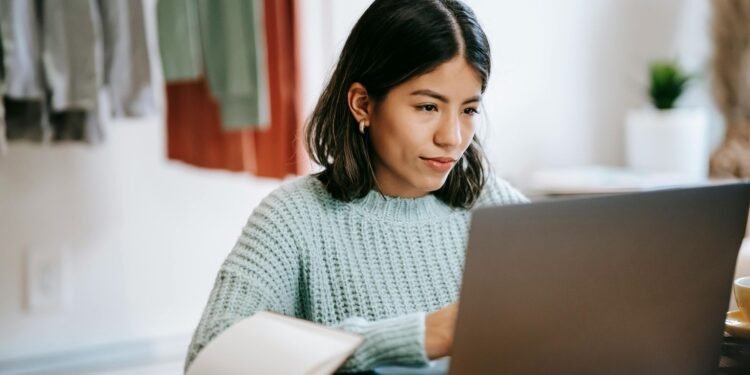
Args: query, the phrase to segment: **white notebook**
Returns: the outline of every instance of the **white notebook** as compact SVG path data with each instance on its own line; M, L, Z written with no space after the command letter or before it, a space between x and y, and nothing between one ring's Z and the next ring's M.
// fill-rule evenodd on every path
M363 341L361 336L340 330L327 327L307 321L269 312L261 311L233 325L211 341L199 354L188 369L186 375L263 374L330 374L337 370Z

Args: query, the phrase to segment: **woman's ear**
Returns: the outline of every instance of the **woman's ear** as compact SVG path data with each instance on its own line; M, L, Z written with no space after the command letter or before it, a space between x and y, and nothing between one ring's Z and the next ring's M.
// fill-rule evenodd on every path
M361 83L355 82L350 86L347 95L347 103L353 116L358 123L364 122L369 125L372 107L372 102L369 97L366 88Z

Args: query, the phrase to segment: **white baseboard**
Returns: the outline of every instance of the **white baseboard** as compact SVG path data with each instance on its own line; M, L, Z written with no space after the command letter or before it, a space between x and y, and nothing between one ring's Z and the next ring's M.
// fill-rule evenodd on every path
M190 334L179 334L148 339L114 343L90 348L44 354L4 360L0 360L0 374L5 375L67 374L79 374L102 373L127 368L169 362L182 362L185 358L190 339Z

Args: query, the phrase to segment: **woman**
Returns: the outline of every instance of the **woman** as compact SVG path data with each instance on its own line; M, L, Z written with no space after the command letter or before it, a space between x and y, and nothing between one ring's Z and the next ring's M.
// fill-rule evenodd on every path
M323 172L286 183L263 200L250 217L238 241L220 269L213 290L189 350L186 367L210 340L234 323L263 309L313 321L363 335L365 340L339 371L361 371L384 365L421 366L434 359L450 355L471 209L479 205L521 203L528 200L504 181L488 175L489 168L475 133L475 122L490 73L490 46L471 9L458 0L377 0L364 12L349 36L331 78L311 116L306 132L308 151Z

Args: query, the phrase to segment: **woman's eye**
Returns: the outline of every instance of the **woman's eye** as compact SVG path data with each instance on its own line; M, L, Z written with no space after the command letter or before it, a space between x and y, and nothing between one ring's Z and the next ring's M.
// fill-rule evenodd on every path
M474 115L479 114L479 113L476 108L466 108L465 110L464 108L464 113L470 115Z
M418 109L422 111L436 111L437 109L438 108L434 105L429 104L427 105L423 105L417 106L417 110Z

